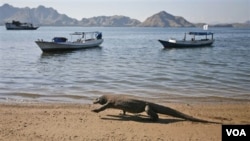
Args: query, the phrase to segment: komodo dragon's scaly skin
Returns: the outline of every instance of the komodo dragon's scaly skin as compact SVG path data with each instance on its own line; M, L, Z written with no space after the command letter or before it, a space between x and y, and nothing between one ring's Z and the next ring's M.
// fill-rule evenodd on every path
M216 122L212 122L194 118L190 116L180 112L174 109L156 104L150 102L134 99L119 95L104 95L94 100L93 104L99 104L103 105L103 106L97 109L91 110L94 112L98 112L96 113L106 110L104 109L111 108L118 109L122 110L125 115L126 112L133 113L140 113L145 111L148 114L152 120L157 121L159 118L157 114L158 113L168 115L175 117L180 118L187 120L197 122L214 123Z

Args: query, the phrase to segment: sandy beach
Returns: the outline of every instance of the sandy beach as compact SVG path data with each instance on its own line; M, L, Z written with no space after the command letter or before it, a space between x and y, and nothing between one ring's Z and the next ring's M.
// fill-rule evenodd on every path
M0 103L0 141L12 141L16 140L21 141L33 140L38 141L42 140L59 141L76 140L83 141L132 141L130 140L139 141L161 141L165 140L184 141L189 140L216 141L221 140L221 124L205 123L190 122L164 115L160 115L160 120L156 122L149 121L145 112L138 115L129 114L123 117L120 110L111 109L98 113L91 112L91 110L100 106L101 105L83 104L55 104L37 103L33 104L25 103ZM166 103L162 105L171 107L197 118L218 122L225 124L250 124L250 102L225 103L221 103L216 103Z

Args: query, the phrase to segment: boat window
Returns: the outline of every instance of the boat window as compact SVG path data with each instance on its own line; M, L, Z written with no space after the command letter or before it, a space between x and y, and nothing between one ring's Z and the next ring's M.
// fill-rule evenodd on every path
M54 37L53 40L55 42L66 42L67 40L67 38L63 37Z

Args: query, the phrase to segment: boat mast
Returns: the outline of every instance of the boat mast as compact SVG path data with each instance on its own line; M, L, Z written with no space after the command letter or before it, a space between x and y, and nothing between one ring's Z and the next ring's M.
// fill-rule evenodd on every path
M184 39L182 40L186 41L186 32L184 35Z

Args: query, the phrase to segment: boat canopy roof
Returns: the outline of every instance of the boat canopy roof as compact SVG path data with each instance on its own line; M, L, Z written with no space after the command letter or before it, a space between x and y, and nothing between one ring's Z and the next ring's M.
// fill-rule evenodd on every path
M72 35L78 35L91 34L97 33L98 34L102 32L96 31L93 32L76 32L69 34Z
M206 35L213 35L213 33L211 32L190 32L187 34L192 35L201 35L199 36Z

